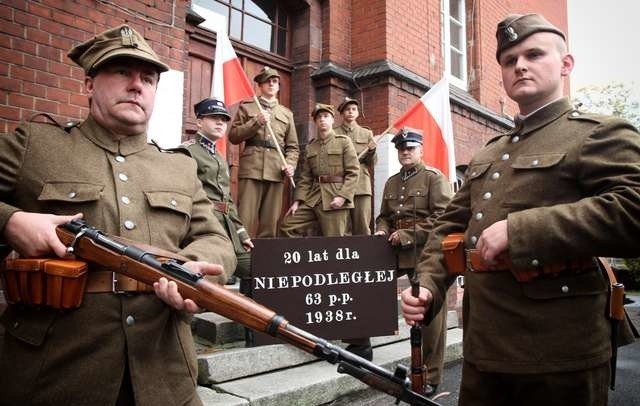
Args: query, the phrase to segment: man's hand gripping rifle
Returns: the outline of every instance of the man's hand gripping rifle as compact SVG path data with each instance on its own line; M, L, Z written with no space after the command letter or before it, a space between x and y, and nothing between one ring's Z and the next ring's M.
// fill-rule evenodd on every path
M79 220L75 220L58 227L56 231L60 239L75 256L97 264L152 286L161 276L175 282L181 295L192 300L200 307L219 314L255 330L269 334L333 364L338 364L338 372L348 374L373 387L411 405L439 405L426 397L411 390L410 381L407 375L407 368L401 364L397 366L395 373L389 371L288 323L286 319L273 311L242 295L232 292L221 286L210 282L202 274L193 272L184 267L180 259L160 257L132 244L127 245L120 240L109 236Z

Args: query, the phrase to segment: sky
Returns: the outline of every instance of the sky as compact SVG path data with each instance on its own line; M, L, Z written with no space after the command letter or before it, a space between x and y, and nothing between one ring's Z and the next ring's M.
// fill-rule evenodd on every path
M569 46L570 52L574 55L576 63L571 76L571 92L573 96L580 87L591 85L602 85L615 81L621 81L634 89L636 95L640 95L640 0L568 0Z

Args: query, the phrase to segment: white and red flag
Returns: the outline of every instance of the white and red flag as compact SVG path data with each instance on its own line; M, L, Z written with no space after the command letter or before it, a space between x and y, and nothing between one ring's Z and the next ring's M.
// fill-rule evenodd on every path
M254 90L244 71L227 35L223 30L217 31L217 40L214 60L213 79L211 96L223 101L228 107L243 100L254 96Z
M448 81L445 77L433 86L424 96L393 124L393 128L400 129L407 127L423 130L423 162L428 165L439 169L453 184L456 180L456 175L453 134L450 105Z
M211 91L211 97L221 100L226 104L229 110L230 106L255 95L252 84L248 79L226 33L224 30L217 30L217 35ZM221 156L226 156L226 138L217 143L216 148L218 152Z

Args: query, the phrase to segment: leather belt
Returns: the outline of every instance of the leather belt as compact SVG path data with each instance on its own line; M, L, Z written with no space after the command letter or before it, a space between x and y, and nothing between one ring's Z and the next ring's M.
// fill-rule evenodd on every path
M221 212L225 214L228 214L229 210L229 206L230 206L228 202L212 201L213 205L215 210Z
M98 270L89 270L85 289L85 293L132 293L136 292L143 293L150 293L154 291L152 286L145 284L127 276L110 271Z
M466 249L466 257L467 269L473 272L493 272L510 271L515 270L520 273L525 273L529 275L522 276L536 277L540 275L557 274L567 271L576 271L588 268L598 267L592 258L586 259L568 260L545 265L528 269L517 269L508 257L502 255L497 258L494 264L487 264L482 258L479 250L475 249Z
M326 175L322 175L318 177L319 182L322 183L343 183L345 179L341 176Z
M275 144L271 141L269 140L265 140L252 138L250 139L245 141L245 146L256 146L273 149L277 149L276 148Z
M416 225L424 223L427 221L427 217L416 217L415 219L413 218L407 218L397 219L395 222L395 228L399 230L400 229L405 229L412 228L416 223Z

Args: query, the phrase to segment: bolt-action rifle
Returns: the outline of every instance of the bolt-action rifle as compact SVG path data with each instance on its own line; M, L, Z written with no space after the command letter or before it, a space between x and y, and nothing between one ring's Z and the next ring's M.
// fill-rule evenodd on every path
M411 405L437 406L439 404L411 390L406 366L398 365L394 373L292 325L282 316L243 295L232 292L221 286L208 281L203 274L191 271L184 267L181 260L156 255L132 244L127 244L116 237L111 237L79 220L74 220L56 228L57 236L68 247L68 251L80 258L98 264L111 270L150 285L162 277L175 282L181 295L192 300L200 307L219 314L255 330L269 334L332 364L338 364L337 372L351 375L368 385Z

